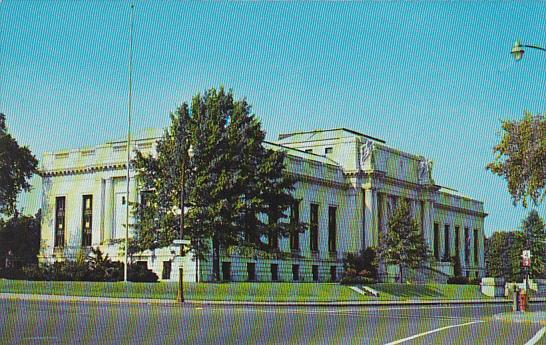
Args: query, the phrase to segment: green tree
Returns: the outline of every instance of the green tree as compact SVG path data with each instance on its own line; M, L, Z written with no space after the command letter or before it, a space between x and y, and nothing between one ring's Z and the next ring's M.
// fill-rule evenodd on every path
M211 89L192 98L191 108L186 102L171 115L171 124L157 144L157 156L146 156L137 152L135 165L142 188L149 191L145 202L138 205L136 209L137 223L135 227L135 250L151 249L168 245L178 237L180 212L181 172L185 170L185 201L186 213L185 236L190 239L190 249L202 260L212 249L214 275L219 279L219 265L220 247L249 247L261 250L271 250L264 238L276 236L284 237L295 231L302 232L304 225L287 222L287 210L295 201L291 194L295 181L284 174L285 152L268 149L264 145L265 134L246 100L235 100L231 91L227 92L220 90ZM192 156L187 154L191 146ZM187 163L182 167L182 161Z
M20 267L26 264L33 264L37 262L37 257L40 247L40 229L41 213L39 210L35 217L15 214L15 216L7 220L0 219L0 268L7 265Z
M500 143L494 146L495 160L487 165L487 169L506 179L509 193L512 197L514 205L520 202L527 208L529 198L537 207L545 197L546 171L546 115L534 115L525 111L523 119L516 121L502 121L502 137Z
M522 228L525 245L525 249L531 250L531 277L544 277L545 263L545 251L546 247L545 244L546 238L544 221L541 218L536 210L531 210L527 217L522 222Z
M380 258L386 264L393 264L399 266L399 276L400 282L403 282L403 271L405 267L416 268L421 266L430 258L430 252L423 235L420 231L420 226L413 218L410 211L409 204L402 199L387 222L387 232L380 235Z
M514 231L510 232L495 232L489 240L485 253L486 271L486 275L494 277L501 277L513 282L522 280L523 274L521 267L521 257L524 246L524 237L522 231Z
M7 132L6 115L0 113L0 215L11 216L16 212L16 205L17 195L22 191L29 191L31 187L28 180L36 171L38 162L29 149L25 146L21 147L13 137Z

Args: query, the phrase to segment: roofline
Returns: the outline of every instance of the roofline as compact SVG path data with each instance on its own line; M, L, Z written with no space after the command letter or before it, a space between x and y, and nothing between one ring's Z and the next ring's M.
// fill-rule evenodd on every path
M275 146L280 147L284 149L296 151L302 153L309 155L319 157L330 161L333 163L324 163L326 164L330 164L339 167L339 163L325 156L317 154L310 152L306 152L306 151L291 147L285 146L281 144L271 142L267 141L264 140L263 143L268 144Z
M372 140L377 141L381 143L386 144L386 141L385 141L381 139L377 138L349 129L342 127L338 128L333 128L329 129L305 131L289 133L283 133L279 134L278 138L280 138L277 140L281 140L289 137L295 135L311 133L316 133L332 131L341 130L346 131L353 134L365 137Z

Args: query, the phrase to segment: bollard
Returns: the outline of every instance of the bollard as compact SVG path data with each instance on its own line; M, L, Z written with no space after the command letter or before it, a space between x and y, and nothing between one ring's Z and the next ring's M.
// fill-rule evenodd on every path
M177 296L177 302L183 303L184 301L183 281L183 267L184 266L180 265L179 270L179 284Z
M513 304L512 308L513 312L515 312L519 311L519 291L516 285L514 285L513 298Z

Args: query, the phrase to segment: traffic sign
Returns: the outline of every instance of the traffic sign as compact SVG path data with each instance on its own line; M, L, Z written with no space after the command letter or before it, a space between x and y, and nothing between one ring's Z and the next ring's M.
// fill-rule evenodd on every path
M525 267L530 267L531 265L531 251L529 250L523 250L522 257L522 266Z

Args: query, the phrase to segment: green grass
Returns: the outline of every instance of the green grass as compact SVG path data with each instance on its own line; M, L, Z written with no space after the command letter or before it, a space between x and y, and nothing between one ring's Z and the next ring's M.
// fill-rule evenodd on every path
M490 298L482 294L481 294L479 286L475 285L438 284L430 284L418 285L386 283L381 283L370 286L381 293L380 294L386 294L392 296L396 299L422 299L426 300L435 299L440 299L453 300L458 299L462 300L475 299L485 299Z
M185 299L191 300L272 302L337 302L360 301L423 299L473 299L488 298L479 292L479 287L474 285L457 285L439 284L419 285L397 284L376 284L372 287L380 292L380 297L364 296L357 293L348 287L337 284L317 283L273 283L261 282L257 283L239 282L237 283L184 283ZM98 282L61 282L10 280L0 279L0 292L11 293L63 295L99 297L128 298L175 299L177 291L177 283L130 283L126 284L122 282L106 283Z
M238 283L184 283L185 298L189 300L238 301L273 302L290 302L294 301L309 302L354 301L373 298L360 295L347 287L335 284L297 283L253 283L242 282ZM65 282L8 280L0 279L0 292L30 294L43 294L100 297L131 298L176 299L178 283L130 283L126 284L122 282L107 283L95 282Z

